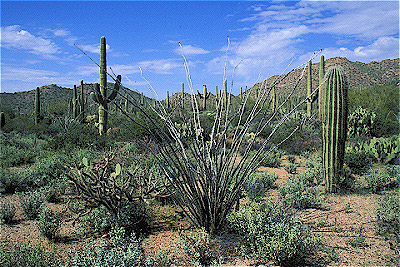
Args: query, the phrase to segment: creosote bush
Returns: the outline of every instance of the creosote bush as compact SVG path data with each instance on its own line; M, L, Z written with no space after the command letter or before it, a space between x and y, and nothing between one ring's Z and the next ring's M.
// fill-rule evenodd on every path
M273 187L274 184L278 177L275 173L255 172L249 178L243 186L245 194L246 195L253 199L256 198L264 197L267 190Z
M26 219L28 219L32 220L37 218L42 209L43 201L44 203L44 198L42 194L40 192L36 191L31 191L33 192L28 192L20 194L19 197L20 202L22 210Z
M8 224L12 223L13 220L15 215L16 209L14 205L10 202L0 202L0 222L5 222L3 223Z
M9 194L15 193L17 191L22 191L26 189L26 181L24 176L19 172L13 170L9 170L5 168L0 168L0 188L2 188L4 193Z
M384 233L397 234L398 242L400 242L400 239L398 235L400 231L400 190L398 189L392 192L387 193L380 203L380 205L377 211L378 223L379 228L379 232Z
M371 168L368 173L365 177L367 183L367 187L369 188L372 193L378 193L388 187L392 180L392 176L390 174L387 170L383 168L375 169Z
M54 252L47 252L44 248L39 245L32 247L26 244L23 246L15 246L11 248L0 248L0 260L1 266L6 267L58 267L61 263L57 261L55 257Z
M38 217L37 226L40 232L46 237L50 240L53 241L56 239L60 229L61 225L61 213L52 210L52 209L45 207L40 213Z
M306 263L306 259L312 255L316 250L318 241L316 237L306 228L294 219L292 211L285 206L274 203L270 203L256 204L252 203L247 207L236 212L228 216L228 220L233 230L245 238L245 244L249 252L253 254L258 259L264 262L272 261L282 266L301 266Z

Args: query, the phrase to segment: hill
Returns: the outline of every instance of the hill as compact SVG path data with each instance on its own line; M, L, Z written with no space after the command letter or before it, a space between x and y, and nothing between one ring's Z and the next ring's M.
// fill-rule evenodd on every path
M349 85L349 90L352 90L362 88L399 82L399 58L391 60L390 58L379 62L373 61L369 63L363 63L358 61L354 62L350 61L346 58L342 57L337 57L326 60L325 65L325 70L332 66L340 66L343 70L347 78ZM296 69L285 78L277 87L277 94L282 96L292 90L299 76L301 75L302 69ZM313 88L317 87L319 83L319 63L312 63L312 78ZM302 78L295 94L301 96L306 94L306 82L307 76L305 72L304 78ZM267 86L272 84L273 82L282 77L282 75L274 75L266 80ZM262 83L257 83L252 87L250 89L250 95L254 96L256 93L256 89L260 87Z

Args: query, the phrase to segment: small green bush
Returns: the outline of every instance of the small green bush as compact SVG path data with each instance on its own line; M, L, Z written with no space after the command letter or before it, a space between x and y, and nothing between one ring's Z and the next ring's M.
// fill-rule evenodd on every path
M367 246L366 239L365 237L361 236L358 236L354 237L350 237L347 241L348 244L355 248L365 247Z
M351 169L352 173L358 174L360 175L366 172L371 165L372 163L370 158L369 158L368 154L363 151L355 150L350 150L346 149L346 151L344 161L347 166Z
M16 192L17 191L22 191L26 189L26 184L25 177L18 172L11 170L0 168L0 188L2 188L6 194L12 194Z
M257 172L251 175L248 180L243 186L245 194L251 198L255 198L264 197L267 190L273 187L274 184L278 177L275 173Z
M383 233L387 233L398 234L400 231L400 190L394 190L396 191L386 194L381 202L379 207L377 211L378 223L379 227L380 227L379 231Z
M127 237L124 228L116 228L110 233L111 237L110 241L106 244L97 245L93 244L89 245L86 249L80 250L70 257L70 259L66 266L105 266L117 266L122 267L139 266L141 255L141 244L134 234Z
M289 164L285 165L284 169L290 174L295 174L297 173L297 169L298 165L294 163L287 163Z
M61 213L56 212L49 208L44 208L40 213L38 217L37 226L40 232L46 237L50 240L54 241L56 238L60 229L61 223Z
M390 173L385 169L377 169L375 170L371 169L367 175L365 177L367 184L367 188L369 188L370 189L372 193L377 193L385 188L390 183L392 179Z
M13 223L12 222L15 215L16 209L14 205L12 203L8 202L0 202L0 221L2 221L7 224Z
M0 248L0 266L5 267L56 267L60 266L60 262L58 262L54 256L54 252L47 252L39 245L32 247L25 244L23 247L14 247L10 249L6 249Z
M263 166L274 168L279 168L282 162L282 157L284 153L280 150L276 150L278 149L262 153L260 157L260 164Z
M291 207L298 209L314 208L319 206L321 202L320 194L321 194L320 190L314 185L315 173L311 171L309 172L304 172L301 174L290 177L285 185L279 187L279 191L282 198L283 203Z
M46 186L42 187L40 191L41 191L45 200L51 203L58 203L61 201L61 197L63 193L64 193L67 186L66 181L60 179L58 180L54 180L49 182Z
M228 216L228 221L232 229L244 237L246 247L259 259L265 262L272 260L277 264L284 266L301 266L305 264L307 257L311 256L316 251L318 239L308 229L304 227L298 222L294 220L293 213L288 209L281 205L269 203L265 203L259 206L252 204L245 208L233 213Z
M42 209L42 207L44 200L43 196L40 192L36 191L31 191L33 192L29 192L22 194L20 194L19 199L20 197L20 202L22 210L26 219L30 219L32 220L37 218Z
M212 245L213 243L208 233L201 229L187 232L180 232L179 235L184 244L185 251L191 258L195 260L195 262L201 266L209 266L213 261L216 257L212 250Z
M104 206L100 206L96 208L94 208L89 211L83 216L80 219L80 226L83 231L87 233L98 233L103 234L108 232L111 230L113 221L110 213Z

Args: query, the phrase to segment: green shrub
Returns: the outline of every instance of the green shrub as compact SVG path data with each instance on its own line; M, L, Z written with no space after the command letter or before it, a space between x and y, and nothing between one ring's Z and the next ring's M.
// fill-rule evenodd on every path
M347 241L348 244L355 248L365 247L367 246L366 239L365 237L361 236L358 236L354 237L350 237Z
M111 238L109 243L99 245L91 244L84 250L80 250L75 253L75 255L71 256L69 261L66 266L115 266L124 267L137 266L140 264L141 250L141 244L134 234L126 236L124 228L115 228L111 233Z
M373 129L376 117L376 114L367 109L363 108L359 106L360 107L357 107L355 111L350 114L348 120L348 133L349 137L360 136L360 135L371 136L373 131Z
M12 222L15 215L16 209L14 205L12 203L8 202L0 202L0 221L2 221L7 224L13 223Z
M260 157L260 164L263 166L274 168L279 168L282 162L282 157L284 153L280 150L276 150L278 149L270 151L269 151L262 153L262 155Z
M392 179L390 173L385 169L378 169L374 170L372 168L369 172L369 174L365 176L365 177L367 184L367 188L369 188L373 193L377 193L385 188L390 183Z
M265 196L265 192L273 186L278 177L275 173L257 172L251 175L248 180L243 186L245 194L251 198L256 198L263 197Z
M314 208L319 206L321 201L320 196L320 190L314 185L315 173L316 172L311 171L307 172L304 172L301 174L290 177L285 185L279 187L279 191L282 198L283 203L291 207L298 209Z
M285 165L284 169L290 174L296 174L298 165L294 163L287 163L289 164Z
M2 188L4 192L4 193L11 194L15 193L17 191L22 191L26 189L26 182L25 177L18 172L11 170L0 168L0 188Z
M51 203L58 203L61 201L61 197L63 193L64 193L67 186L66 181L59 179L60 180L55 180L51 181L45 186L41 188L41 192L45 200Z
M33 192L29 192L22 194L19 195L21 207L22 210L26 219L36 219L41 211L44 200L43 196L40 192L36 191L31 191Z
M56 238L60 229L61 223L61 213L56 212L51 209L46 207L40 213L38 217L37 226L40 232L46 237L50 240L54 241Z
M246 246L254 255L258 259L267 262L271 260L282 266L300 266L305 264L307 257L311 256L316 251L317 243L317 239L308 229L304 227L298 222L294 220L293 213L289 210L281 205L266 203L259 206L253 204L228 216L228 220L233 230L244 237Z
M11 167L34 162L34 159L36 155L36 153L35 153L29 149L19 148L11 146L3 145L0 148L0 166L4 168Z
M80 226L85 232L90 233L99 233L101 234L109 232L111 230L113 221L110 213L104 206L100 206L96 208L94 208L89 211L85 215L80 218Z
M366 172L371 165L371 161L369 157L364 151L348 149L346 147L346 151L344 161L346 165L350 168L353 173L361 175L362 174Z
M50 252L46 252L40 245L34 246L36 247L31 247L25 244L23 247L14 247L10 249L8 248L4 249L0 247L0 263L2 267L53 267L51 266L57 267L61 265L54 256L54 253Z
M201 266L209 266L213 261L216 257L215 253L213 253L212 248L213 243L208 233L203 230L199 229L194 231L184 232L180 232L179 235L184 244L185 251L191 258L195 260L195 262Z
M58 180L63 177L63 173L65 172L64 165L64 159L61 154L56 153L52 153L41 157L28 169L21 174L26 178L24 178L26 182L31 188L40 187L46 185L50 182Z
M383 233L387 233L398 234L400 231L400 191L398 190L394 190L396 191L386 194L381 202L377 212L379 231Z

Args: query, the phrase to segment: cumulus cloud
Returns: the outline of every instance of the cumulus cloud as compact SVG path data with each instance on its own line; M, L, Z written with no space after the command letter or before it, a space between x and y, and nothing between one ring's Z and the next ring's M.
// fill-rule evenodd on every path
M175 49L174 48L174 52L179 55L183 54L182 53L182 49L185 55L196 55L207 54L211 52L202 48L193 46L191 45L182 45L182 47L183 48L179 47Z
M34 35L27 31L23 29L18 25L14 25L8 26L1 27L1 39L2 47L9 49L14 49L25 50L31 53L42 56L50 56L59 53L60 49L55 43L50 40L39 37Z

